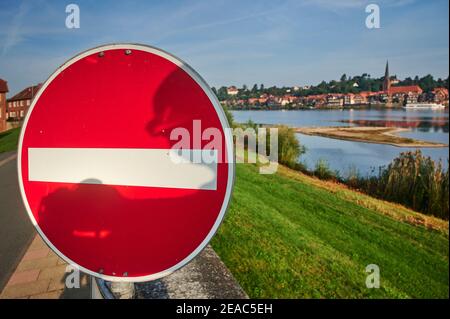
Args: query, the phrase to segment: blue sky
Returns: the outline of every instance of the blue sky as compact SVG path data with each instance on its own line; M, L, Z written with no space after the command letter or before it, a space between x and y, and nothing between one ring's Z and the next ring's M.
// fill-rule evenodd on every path
M30 1L0 0L0 77L8 81L11 95L24 87L44 80L62 63L79 52L98 45L113 42L134 42L148 44L159 47L176 55L187 62L199 72L211 86L252 84L261 83L267 86L299 85L316 84L323 80L339 79L342 74L353 75L368 73L375 77L383 75L385 60L389 59L392 74L396 74L400 77L431 74L436 77L446 78L449 73L449 0L381 0L377 1L355 0L315 0L267 1L263 0L217 1L62 1L36 0ZM65 25L65 6L70 3L78 4L81 12L81 29L67 29ZM365 8L368 3L378 3L381 11L381 29L367 29L365 25L366 13Z

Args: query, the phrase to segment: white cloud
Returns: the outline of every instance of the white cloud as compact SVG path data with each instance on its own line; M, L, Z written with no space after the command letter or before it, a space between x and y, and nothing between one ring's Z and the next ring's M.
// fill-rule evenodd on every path
M2 49L2 55L6 55L7 51L16 45L23 40L22 27L24 17L28 12L30 8L29 3L24 1L20 4L19 9L17 13L13 19L10 27L7 31L6 36Z

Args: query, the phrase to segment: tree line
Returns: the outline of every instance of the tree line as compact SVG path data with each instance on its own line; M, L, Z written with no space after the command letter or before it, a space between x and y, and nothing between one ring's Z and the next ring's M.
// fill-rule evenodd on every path
M237 95L230 96L227 92L227 87L223 86L217 89L215 87L211 88L220 100L226 100L231 98L236 99L241 99L256 98L264 94L279 96L289 93L295 96L304 96L320 94L337 93L359 93L363 91L370 91L374 92L381 91L383 87L384 77L376 78L372 78L370 74L365 73L352 77L343 74L339 80L323 81L316 85L308 88L301 88L295 91L293 87L280 87L272 86L267 88L262 84L254 84L251 88L244 84L239 90ZM393 85L398 86L417 85L421 87L424 92L429 92L438 87L449 88L449 76L447 79L435 78L430 74L423 77L415 76L414 78L408 77ZM397 76L392 76L390 80L396 80Z

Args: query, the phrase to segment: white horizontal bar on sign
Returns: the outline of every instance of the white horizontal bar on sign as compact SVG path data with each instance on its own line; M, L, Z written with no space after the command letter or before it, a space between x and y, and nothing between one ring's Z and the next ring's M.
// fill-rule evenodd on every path
M183 150L179 157L177 150L167 149L133 149L111 148L28 148L29 181L56 182L70 183L115 185L172 188L207 190L217 190L217 150ZM209 159L205 162L203 158Z

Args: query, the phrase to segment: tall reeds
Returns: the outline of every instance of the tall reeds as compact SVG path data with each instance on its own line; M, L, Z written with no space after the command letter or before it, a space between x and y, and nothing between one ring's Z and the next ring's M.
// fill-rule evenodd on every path
M350 186L355 187L373 196L390 201L399 203L418 211L429 215L433 215L448 220L449 218L449 170L443 168L442 162L437 163L429 157L423 155L419 149L413 152L403 152L386 167L380 167L377 175L362 178L353 176L351 180L346 181Z

